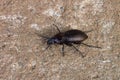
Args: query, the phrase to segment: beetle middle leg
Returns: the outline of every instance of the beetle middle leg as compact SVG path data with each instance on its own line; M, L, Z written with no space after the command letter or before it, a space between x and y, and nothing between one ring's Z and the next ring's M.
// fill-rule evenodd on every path
M85 57L80 50L76 48L72 43L71 45L75 50L79 52L79 54L83 57L81 58Z
M64 43L62 46L62 56L64 56Z

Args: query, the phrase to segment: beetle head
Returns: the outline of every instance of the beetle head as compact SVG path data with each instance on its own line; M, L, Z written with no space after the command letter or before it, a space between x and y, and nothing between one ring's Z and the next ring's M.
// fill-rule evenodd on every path
M57 38L50 38L49 40L48 38L47 44L49 45L57 43L61 43L60 42Z

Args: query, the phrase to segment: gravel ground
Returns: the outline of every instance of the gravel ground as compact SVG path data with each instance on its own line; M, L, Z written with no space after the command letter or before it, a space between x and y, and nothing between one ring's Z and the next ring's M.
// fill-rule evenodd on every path
M0 3L0 80L120 80L120 0L1 0ZM71 29L78 29L83 31L94 30L88 34L89 38L85 42L85 43L94 45L102 47L102 49L91 48L81 45L82 46L76 45L76 46L80 51L86 55L86 57L82 58L77 51L76 51L71 47L65 46L65 56L63 57L61 53L61 47L63 46L57 45L53 45L48 50L44 51L47 45L45 40L37 34L41 34L45 36L51 37L58 32L53 24L56 24L62 32Z

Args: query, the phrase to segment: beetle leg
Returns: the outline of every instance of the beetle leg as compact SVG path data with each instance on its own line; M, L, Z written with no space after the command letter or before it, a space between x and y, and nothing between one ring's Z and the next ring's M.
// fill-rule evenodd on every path
M51 46L49 45L43 50L45 51Z
M62 46L62 56L64 56L64 43Z
M101 47L90 45L84 43L80 43L88 47L96 48L100 48L101 50Z
M60 33L61 33L60 29L54 24L53 24L57 29L59 32Z
M73 44L71 44L75 50L79 52L79 54L83 57L81 58L85 57L80 50L76 48Z
M88 31L83 31L86 33L92 32L94 30L90 30Z

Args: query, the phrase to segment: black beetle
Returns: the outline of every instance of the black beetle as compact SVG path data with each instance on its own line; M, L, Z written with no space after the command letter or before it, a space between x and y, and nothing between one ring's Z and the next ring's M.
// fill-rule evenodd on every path
M86 31L84 32L80 30L74 29L69 30L65 32L61 32L59 28L54 24L53 24L57 29L59 32L60 33L58 33L52 37L50 38L39 34L39 36L44 38L47 39L47 45L48 45L45 50L46 50L51 46L49 45L57 44L62 45L62 54L64 57L64 45L71 46L75 49L80 53L83 58L84 56L81 51L76 48L73 44L82 44L89 47L100 48L102 47L96 47L98 46L89 45L82 42L88 38L88 37L86 33L88 32L92 32L90 31Z

